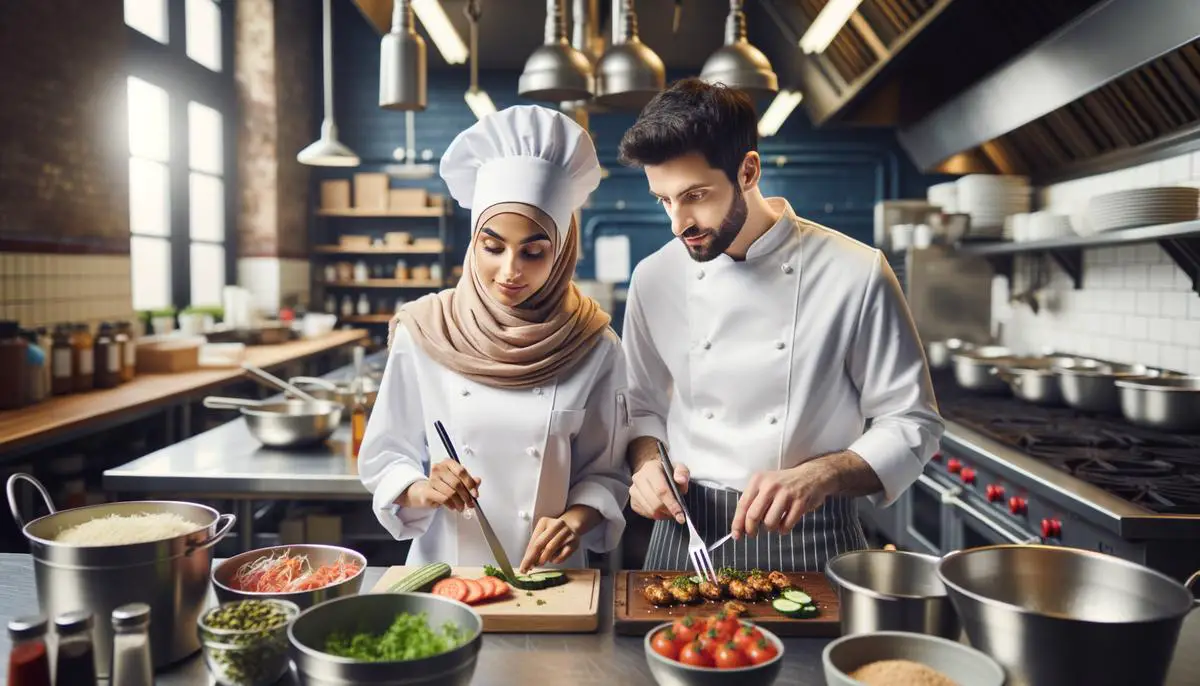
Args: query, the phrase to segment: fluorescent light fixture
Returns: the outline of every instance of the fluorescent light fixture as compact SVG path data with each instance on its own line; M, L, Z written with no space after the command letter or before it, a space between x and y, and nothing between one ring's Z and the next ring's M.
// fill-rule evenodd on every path
M476 89L472 89L465 92L464 98L469 107L478 119L482 118L497 111L495 106L489 95L484 90Z
M799 47L807 54L821 53L827 48L861 4L862 0L829 0L799 41Z
M452 65L465 63L468 57L468 48L453 26L439 0L412 0L411 6L432 40L447 63Z
M760 137L768 137L776 134L785 121L802 100L803 96L801 92L789 90L780 90L760 118L758 125L758 133Z

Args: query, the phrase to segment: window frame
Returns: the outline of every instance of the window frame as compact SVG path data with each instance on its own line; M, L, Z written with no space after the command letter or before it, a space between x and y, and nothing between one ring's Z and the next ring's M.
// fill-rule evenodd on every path
M217 111L222 118L223 162L220 177L224 190L224 241L225 285L236 285L237 247L236 214L238 208L236 130L236 85L234 73L234 2L214 0L220 12L221 46L221 72L216 72L188 57L186 47L186 3L167 0L167 44L162 43L126 24L128 43L124 72L125 76L139 78L166 91L168 95L169 157L167 164L170 207L167 237L170 243L170 292L168 300L177 311L191 305L190 177L193 171L189 157L189 125L188 104L193 101Z

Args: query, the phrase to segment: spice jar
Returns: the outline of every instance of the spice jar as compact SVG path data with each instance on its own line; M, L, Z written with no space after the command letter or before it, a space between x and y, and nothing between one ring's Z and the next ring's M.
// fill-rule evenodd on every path
M76 392L86 391L94 389L95 375L93 338L87 323L74 324L72 329L71 342L73 350L73 387Z
M42 349L45 360L43 367L43 387L45 390L45 396L51 395L51 361L50 359L53 342L52 338L46 327L38 327L36 330L38 347Z
M365 293L361 294L360 295L357 306L357 313L360 315L369 315L371 311L369 299Z
M28 374L27 343L20 335L19 322L6 320L0 322L0 378L13 380L10 382L0 383L0 410L20 408L26 404L28 392Z
M59 324L54 331L50 358L51 374L51 393L56 396L69 394L74 391L74 371L73 348L71 344L70 333L65 324Z
M112 610L111 620L114 633L112 651L111 684L123 686L153 686L154 681L148 630L150 619L150 607L143 603L130 603Z
M95 366L94 381L94 387L103 389L117 387L120 383L121 361L119 344L115 341L113 327L109 322L100 323L93 345Z
M394 278L398 281L405 281L409 279L409 272L406 260L401 259L397 261L394 273Z
M46 366L46 353L39 344L37 331L24 328L21 332L21 338L26 341L26 378L27 386L25 404L32 404L40 402L48 395L45 372Z
M8 676L8 686L52 686L50 666L45 637L48 626L47 620L40 616L19 617L8 622L7 628L12 647L9 655Z
M58 639L54 672L56 684L62 685L97 686L97 674L93 636L93 615L89 612L83 610L61 614L54 620Z
M120 369L121 382L128 382L134 378L136 371L136 342L130 322L123 321L116 324L116 333L114 337L119 345L121 361Z

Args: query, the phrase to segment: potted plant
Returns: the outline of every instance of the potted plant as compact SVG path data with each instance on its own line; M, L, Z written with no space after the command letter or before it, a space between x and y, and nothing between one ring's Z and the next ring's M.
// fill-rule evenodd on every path
M180 329L189 335L196 335L206 333L212 329L216 321L220 320L223 314L223 309L218 306L193 306L186 307L180 314L179 319Z

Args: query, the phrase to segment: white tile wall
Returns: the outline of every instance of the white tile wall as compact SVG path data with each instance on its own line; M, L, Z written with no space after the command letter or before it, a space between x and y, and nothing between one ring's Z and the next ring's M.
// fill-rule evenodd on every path
M1076 291L1067 275L1055 264L1050 263L1050 285L1040 295L1041 310L1035 315L1028 307L1000 302L993 309L996 319L1003 321L1004 343L1021 351L1032 352L1049 349L1128 362L1140 362L1200 375L1200 297L1193 289L1188 277L1157 244L1090 249L1084 253L1084 288ZM1077 231L1087 232L1085 213L1088 199L1097 194L1124 189L1168 184L1200 187L1200 151L1170 159L1045 187L1040 194L1041 208L1069 215ZM1016 263L1013 292L1020 292L1029 283L1033 260L1046 258L1020 256Z
M61 322L79 322L94 325L103 321L135 321L131 291L131 263L128 255L71 255L28 253L0 253L0 319L15 319L25 327L52 326Z
M248 257L238 259L238 281L239 285L250 290L253 298L253 306L263 314L272 314L277 313L282 304L290 300L306 306L310 303L310 264L305 260L268 257Z

